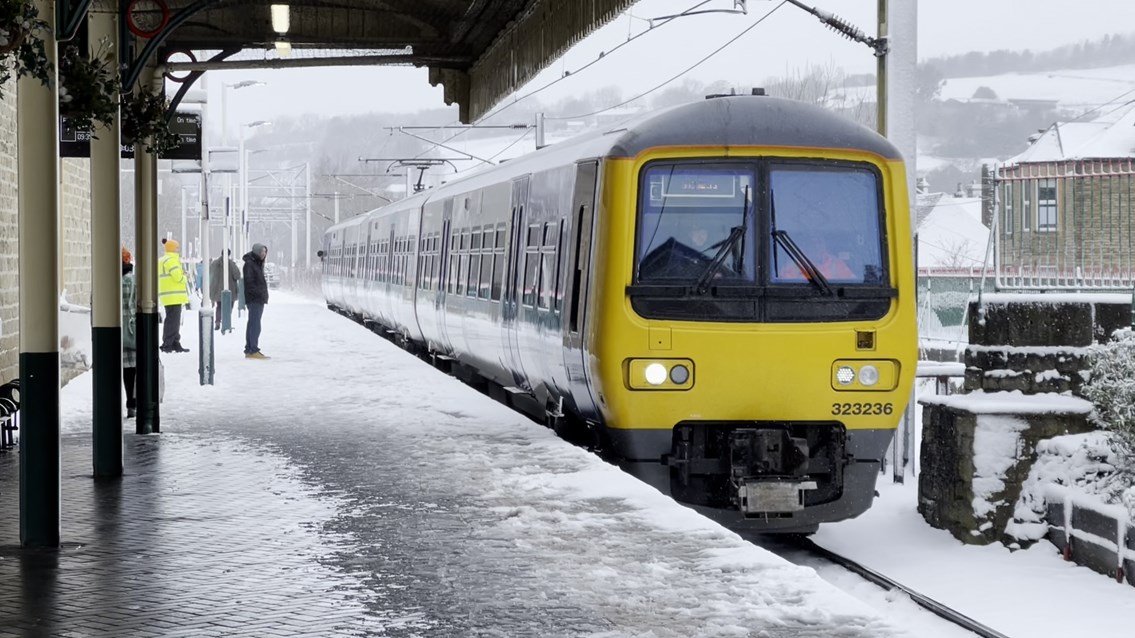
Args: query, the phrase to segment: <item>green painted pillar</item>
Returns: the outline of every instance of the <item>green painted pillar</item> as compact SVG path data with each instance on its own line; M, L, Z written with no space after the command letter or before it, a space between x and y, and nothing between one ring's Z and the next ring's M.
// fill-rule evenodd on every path
M123 394L121 281L122 273L120 219L120 119L116 113L111 126L97 126L90 145L91 201L92 297L93 403L92 457L94 477L113 477L122 475L123 442L122 437L122 398ZM118 20L115 12L91 11L88 19L91 56L103 53L109 55L111 68L118 68ZM110 43L109 53L100 50L104 39Z
M50 87L29 76L21 76L16 84L18 162L20 375L21 384L20 483L20 543L26 547L58 547L60 542L60 503L59 310L60 264L59 254L60 218L57 97L55 72L51 71ZM45 54L53 68L57 61L57 44L51 33L44 35ZM51 0L34 0L40 16L53 16L55 8Z

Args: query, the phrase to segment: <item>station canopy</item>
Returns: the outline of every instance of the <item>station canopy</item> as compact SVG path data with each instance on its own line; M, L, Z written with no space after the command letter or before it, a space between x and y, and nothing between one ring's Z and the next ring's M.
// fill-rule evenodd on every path
M428 67L430 84L443 86L445 104L458 104L463 122L475 120L565 52L572 45L628 8L634 0L312 0L285 4L286 26L278 14L274 25L272 5L281 5L280 1L168 0L167 34L158 50L158 62L186 60L176 52L230 51L253 51L276 50L281 58L276 66L299 66L306 56L310 66L328 52L327 64L384 64ZM126 20L140 25L159 23L160 0L131 3L134 14Z

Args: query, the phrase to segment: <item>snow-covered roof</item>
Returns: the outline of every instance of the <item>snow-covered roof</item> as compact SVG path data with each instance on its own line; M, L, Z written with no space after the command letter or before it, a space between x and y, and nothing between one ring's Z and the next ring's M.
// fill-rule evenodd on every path
M1082 159L1135 157L1135 102L1120 108L1107 111L1096 120L1055 123L1024 151L1005 163L1012 164L1035 162L1047 162Z
M964 269L981 268L984 262L990 230L982 223L981 198L961 198L938 193L918 194L916 206L918 241L918 267L923 268L943 268Z

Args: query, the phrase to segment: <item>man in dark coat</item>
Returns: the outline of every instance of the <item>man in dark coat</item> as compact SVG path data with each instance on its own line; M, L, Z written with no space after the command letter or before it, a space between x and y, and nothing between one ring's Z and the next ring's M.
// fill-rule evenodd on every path
M246 358L257 359L266 359L270 358L260 351L258 343L261 330L261 319L269 297L269 293L264 271L264 266L268 250L266 246L259 243L254 243L251 251L243 256L243 276L245 284L245 302L249 311L246 329L246 343L244 351Z

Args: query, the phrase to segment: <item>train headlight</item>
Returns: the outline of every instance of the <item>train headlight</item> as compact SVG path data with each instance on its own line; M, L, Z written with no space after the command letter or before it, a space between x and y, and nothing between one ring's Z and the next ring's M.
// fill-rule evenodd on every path
M693 361L686 359L629 359L624 362L624 371L627 387L632 390L686 390L692 388L693 384L694 370Z
M856 376L854 369L848 366L842 366L837 369L835 376L837 383L842 386L846 386L851 384L855 380Z
M860 368L858 375L858 379L860 384L867 387L873 387L878 383L880 377L878 368L872 365L868 364Z
M837 360L832 363L831 372L831 385L834 390L841 391L890 391L897 387L900 367L897 361L891 360Z

